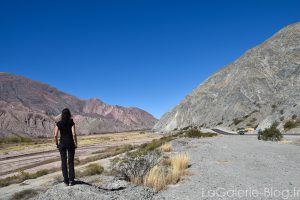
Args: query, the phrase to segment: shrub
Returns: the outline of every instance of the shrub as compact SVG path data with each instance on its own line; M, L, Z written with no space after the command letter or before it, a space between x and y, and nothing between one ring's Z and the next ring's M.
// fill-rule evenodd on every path
M32 139L28 137L16 136L1 136L0 139L0 143L8 143L6 144L15 143L26 143L34 141Z
M24 171L20 171L20 174L4 178L5 179L0 179L0 187L2 187L15 183L19 183L24 181L24 180L37 178L44 175L48 174L51 171L49 170L41 170L34 173L29 173Z
M75 165L79 165L80 163L80 159L77 157L74 158L74 163Z
M35 190L31 189L28 189L21 191L14 194L12 198L12 199L17 200L22 200L31 198L37 195L39 193Z
M93 163L94 164L89 164L85 169L84 171L80 172L78 170L77 174L78 173L77 175L78 177L83 176L89 176L93 175L100 174L104 171L104 169L101 165Z
M236 118L233 120L233 124L236 125L237 125L243 121L243 119Z
M293 113L292 118L294 121L297 117L297 115L295 114L294 115Z
M120 176L124 179L128 181L132 181L136 182L133 180L141 179L159 162L160 154L158 151L152 151L145 155L139 155L135 157L129 156L128 156L112 164L113 171L117 171L119 175Z
M203 137L210 137L217 136L217 134L215 133L208 133L202 132L196 129L191 129L185 132L185 134L186 137L196 138Z
M291 120L287 121L284 125L284 129L286 130L290 130L290 129L298 127L300 125L300 121L298 119L297 121L293 120Z
M268 141L266 140L275 141L280 141L283 137L280 131L277 129L278 123L275 122L271 127L266 129L262 131L260 130L258 133L258 138L259 140L263 140Z
M169 144L163 144L160 148L161 151L164 152L171 152L173 150L172 145L168 143Z

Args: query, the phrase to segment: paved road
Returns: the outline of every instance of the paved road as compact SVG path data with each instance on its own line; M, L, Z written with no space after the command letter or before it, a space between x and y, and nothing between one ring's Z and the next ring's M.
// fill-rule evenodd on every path
M217 129L211 129L214 131L220 134L227 135L239 135L237 133L233 133L227 132L223 130ZM300 133L283 133L283 135L290 136L300 136ZM247 134L247 133L244 135L258 135L256 134Z

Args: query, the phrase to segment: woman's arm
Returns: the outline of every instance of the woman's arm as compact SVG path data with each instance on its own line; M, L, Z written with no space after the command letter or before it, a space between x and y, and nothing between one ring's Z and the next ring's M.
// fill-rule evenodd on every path
M72 127L72 132L75 145L75 148L77 148L77 135L76 134L75 123Z
M55 126L54 131L54 138L56 146L58 146L58 128L59 127Z

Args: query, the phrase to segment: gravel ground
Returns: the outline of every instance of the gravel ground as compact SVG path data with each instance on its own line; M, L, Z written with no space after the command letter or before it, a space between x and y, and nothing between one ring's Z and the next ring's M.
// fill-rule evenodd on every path
M187 152L190 157L190 166L188 172L179 183L170 186L162 192L156 193L151 189L142 186L138 186L117 180L113 177L110 177L98 175L84 178L76 185L68 188L61 183L55 183L45 192L34 198L34 200L67 199L89 200L98 199L123 199L167 200L222 199L300 199L300 156L299 145L260 141L254 136L242 136L234 135L232 136L222 135L214 138L192 139L182 138L171 142L174 150L171 154L178 152ZM299 140L299 136L293 136L286 139L294 141Z
M186 151L190 154L191 164L190 171L192 175L186 177L180 182L176 186L172 186L155 196L155 199L170 199L174 200L203 199L300 199L300 146L292 144L280 144L276 142L267 142L257 140L256 136L222 136L218 137L192 140L190 139L183 139L172 142L175 151ZM296 136L291 139L295 140Z
M124 181L117 180L113 177L98 175L80 179L74 186L66 186L62 183L56 184L50 189L46 192L32 199L33 200L64 200L68 199L77 200L100 200L98 199L107 200L116 200L114 199L123 200L151 200L155 193L152 189L141 186L134 185Z

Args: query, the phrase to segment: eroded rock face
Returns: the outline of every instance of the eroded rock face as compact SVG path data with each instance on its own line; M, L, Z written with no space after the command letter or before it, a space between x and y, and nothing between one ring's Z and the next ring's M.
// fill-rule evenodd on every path
M294 115L300 116L300 22L289 26L281 30L269 39L260 45L254 48L249 50L237 60L223 68L197 87L197 88L184 98L182 102L173 109L165 114L154 127L155 130L163 131L167 131L192 125L206 127L214 127L219 126L230 127L234 129L241 127L246 127L265 128L275 121L280 122L280 127Z
M74 119L77 125L77 128L80 134L85 134L109 132L114 132L147 129L151 129L157 121L152 115L138 108L128 108L120 106L115 106L109 105L97 99L81 100L58 90L46 84L41 83L19 76L4 73L0 73L0 134L5 135L16 134L21 135L23 134L33 136L44 136L48 137L53 135L52 131L62 109L68 108L72 111Z

